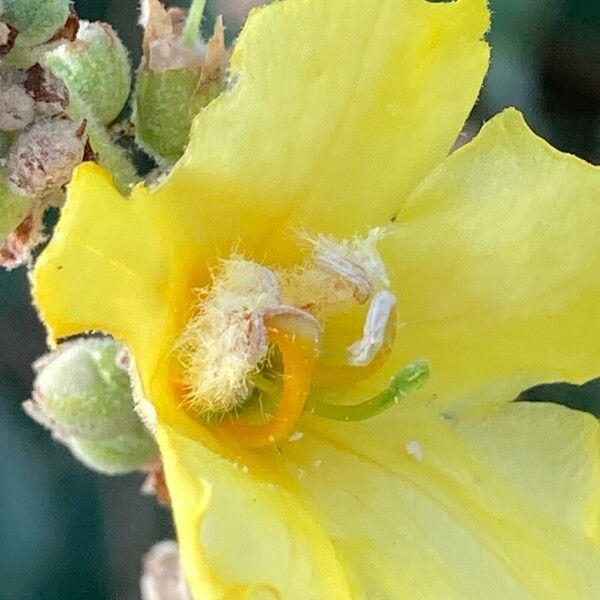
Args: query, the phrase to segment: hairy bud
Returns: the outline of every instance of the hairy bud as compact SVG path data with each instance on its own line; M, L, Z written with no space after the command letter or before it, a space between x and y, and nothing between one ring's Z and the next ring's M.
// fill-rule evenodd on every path
M191 44L184 36L189 34L188 27L182 27L180 11L165 10L158 0L145 0L146 11L142 23L145 27L144 44L144 59L138 73L134 95L134 119L137 143L162 166L170 166L182 155L188 142L191 123L200 110L223 91L228 58L224 42L224 26L220 16L216 22L213 36L207 43Z
M7 131L14 131L24 129L33 121L35 113L35 102L29 95L22 85L14 84L4 85L0 83L0 129Z
M158 449L155 442L139 422L134 431L105 440L91 440L74 437L69 438L66 443L74 456L87 467L95 471L108 475L124 474L143 468L155 460L158 455Z
M66 119L51 119L36 122L17 137L10 150L7 163L9 181L17 192L34 198L43 199L66 184L70 179L74 168L83 161L87 138L85 131L85 122L76 123Z
M56 351L38 360L34 365L37 375L34 385L33 398L23 404L24 410L36 421L50 430L55 439L65 444L82 463L92 469L105 474L119 474L141 469L148 469L157 462L158 450L153 439L135 413L127 366L122 359L124 351L122 346L110 338L88 338L65 343Z
M17 29L19 33L17 44L23 46L33 46L44 43L52 38L56 32L60 30L69 17L70 7L70 0L4 0L4 8L3 21Z
M33 200L29 198L15 194L10 188L7 181L2 173L0 173L0 242L19 225L31 209L33 204Z
M75 40L70 43L63 44L46 54L42 63L64 82L70 93L80 103L86 106L97 121L103 124L108 124L116 118L127 101L131 85L130 65L127 51L116 33L109 25L102 23L93 23L82 21Z
M123 347L109 338L89 338L66 343L56 351L38 360L34 366L38 372L34 385L34 400L48 416L60 432L66 436L77 436L88 439L105 439L135 430L139 421L134 411L128 373L117 360Z
M161 72L143 71L138 76L135 97L134 121L136 126L136 138L139 145L161 165L168 166L177 161L183 153L187 144L192 120L206 102L195 96L198 79L197 74L183 69Z

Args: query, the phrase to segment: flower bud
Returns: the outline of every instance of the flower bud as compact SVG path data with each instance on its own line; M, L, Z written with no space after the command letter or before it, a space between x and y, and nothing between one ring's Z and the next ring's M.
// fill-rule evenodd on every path
M134 93L133 120L136 127L136 139L139 145L162 166L168 166L176 162L183 153L188 142L191 123L200 110L223 91L228 56L224 44L224 27L221 18L216 21L213 37L206 43L196 44L192 34L199 24L198 12L189 14L195 27L190 27L189 21L182 27L180 11L166 11L157 0L147 0L143 23L145 28L144 43L144 58L138 74Z
M0 83L0 129L4 131L14 131L23 129L33 121L35 114L35 102L29 95L23 86L18 84L9 84L7 85Z
M49 69L64 82L72 96L76 97L78 102L86 106L97 121L103 124L108 124L116 118L125 104L129 95L131 84L130 63L126 49L114 30L107 24L82 21L75 40L70 43L63 44L47 53L43 61L44 66Z
M195 96L199 76L193 71L180 69L162 72L144 71L139 73L136 86L134 119L138 144L161 165L171 165L181 157L188 142L190 129L193 118L204 105L203 98Z
M2 18L7 24L15 28L19 33L17 40L17 46L34 46L50 40L56 32L60 30L69 17L70 0L4 0L4 12Z
M18 136L12 145L7 160L8 178L16 192L35 198L43 199L69 182L74 168L83 161L87 141L85 121L76 123L67 119L39 120Z
M89 338L66 343L56 351L39 360L35 366L38 372L34 385L33 400L53 424L52 428L65 437L74 436L88 440L105 440L116 436L134 434L139 437L140 422L134 411L129 376L119 360L119 354L122 350L120 344L108 338Z
M74 437L69 438L66 443L74 456L87 467L98 472L109 475L123 474L141 469L158 458L158 449L156 443L139 422L135 430L123 435L114 436L106 440L91 440Z

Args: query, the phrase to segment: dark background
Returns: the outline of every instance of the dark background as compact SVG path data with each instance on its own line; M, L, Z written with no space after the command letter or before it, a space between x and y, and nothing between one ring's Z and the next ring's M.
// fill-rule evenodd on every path
M157 506L153 499L139 495L141 475L109 478L90 473L21 412L20 403L28 397L32 379L30 363L45 350L44 333L29 302L27 275L23 269L12 273L0 272L0 599L13 600L137 599L141 555L157 540L172 536L169 512ZM507 105L519 106L532 126L555 145L595 163L600 162L600 3L592 0L490 0L495 19L490 37L493 49L492 66L480 101L472 116L470 131L476 131L482 121ZM135 26L138 3L134 0L75 0L76 9L82 18L112 22L132 51L134 65L139 60L140 30ZM208 26L216 13L223 11L230 38L236 32L252 0L208 0ZM586 387L585 392L564 388L560 391L567 402L598 410L598 387Z

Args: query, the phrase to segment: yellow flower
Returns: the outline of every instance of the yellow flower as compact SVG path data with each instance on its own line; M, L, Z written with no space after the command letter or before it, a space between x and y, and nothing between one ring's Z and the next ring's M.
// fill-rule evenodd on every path
M158 188L136 187L130 199L121 198L105 170L87 163L76 170L57 230L34 270L34 296L52 341L89 330L109 332L132 349L143 390L157 412L157 436L164 460L185 571L196 598L308 600L414 598L600 598L600 429L593 417L556 406L509 402L530 384L559 380L580 382L597 375L600 362L600 273L595 262L600 250L600 172L577 158L559 153L529 131L520 114L511 109L491 120L474 141L445 159L476 97L489 60L483 36L489 24L485 0L432 3L421 0L285 0L252 13L232 57L235 84L197 117L186 154ZM307 406L342 410L382 392L403 365L420 356L433 370L427 384L391 409L371 419L346 424L307 412L295 421L314 375ZM229 389L229 407L254 388L258 368L284 371L281 421L257 425L244 411L222 420L205 418ZM255 326L280 352L267 364ZM376 296L382 302L373 311L373 329L354 347L362 331ZM245 327L249 345L238 353L239 332Z

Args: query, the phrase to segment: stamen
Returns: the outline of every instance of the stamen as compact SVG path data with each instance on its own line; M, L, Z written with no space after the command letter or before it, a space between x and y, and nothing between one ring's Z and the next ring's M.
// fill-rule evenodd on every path
M323 248L319 248L315 250L313 257L315 265L325 272L339 277L347 283L353 291L354 298L362 305L370 298L372 288L367 274L362 266L354 262L344 255L327 251Z
M375 246L385 232L374 228L366 237L340 241L323 236L306 237L313 247L312 258L301 266L282 270L262 266L235 256L223 262L211 286L201 293L196 314L185 330L179 345L179 357L184 368L182 383L191 407L212 428L237 440L242 446L259 448L290 438L309 401L308 412L339 421L357 421L369 418L389 408L426 380L429 370L426 361L417 361L407 366L394 377L389 388L368 401L352 406L310 402L308 398L313 378L321 385L346 386L370 377L389 356L396 331L396 298L389 288L386 268ZM331 313L342 310L353 301L369 303L361 338L348 347L346 359L332 365L316 364L322 325ZM274 345L280 353L271 354Z
M223 413L244 402L251 391L250 377L257 372L259 363L266 357L269 343L264 321L266 312L280 306L278 283L273 273L268 269L250 261L234 258L223 262L221 270L214 279L212 287L201 294L198 313L189 323L180 341L181 357L185 372L186 400L194 410L200 414Z
M428 363L422 360L417 360L405 367L394 377L389 387L378 395L364 402L354 405L339 405L314 401L307 406L307 412L322 417L334 420L348 422L365 420L375 416L397 404L411 392L422 386L429 376L430 371Z
M363 337L348 348L348 363L355 367L363 367L369 365L380 352L389 336L395 333L390 326L396 303L396 297L390 292L386 290L377 293L371 301L363 329Z
M222 421L214 424L215 428L235 438L241 445L249 447L262 447L287 438L294 432L296 424L303 412L310 388L318 351L320 331L317 322L303 315L280 313L267 318L265 322L269 340L278 346L282 356L284 368L283 375L283 388L281 400L275 414L263 424L254 425L239 417L226 418Z
M350 286L353 291L355 299L362 304L368 301L378 287L387 287L389 283L385 266L381 259L376 247L378 242L384 235L383 229L375 228L370 231L366 237L362 238L357 236L351 240L340 241L321 236L308 240L314 245L313 256L313 261L317 267L330 274L340 278Z

